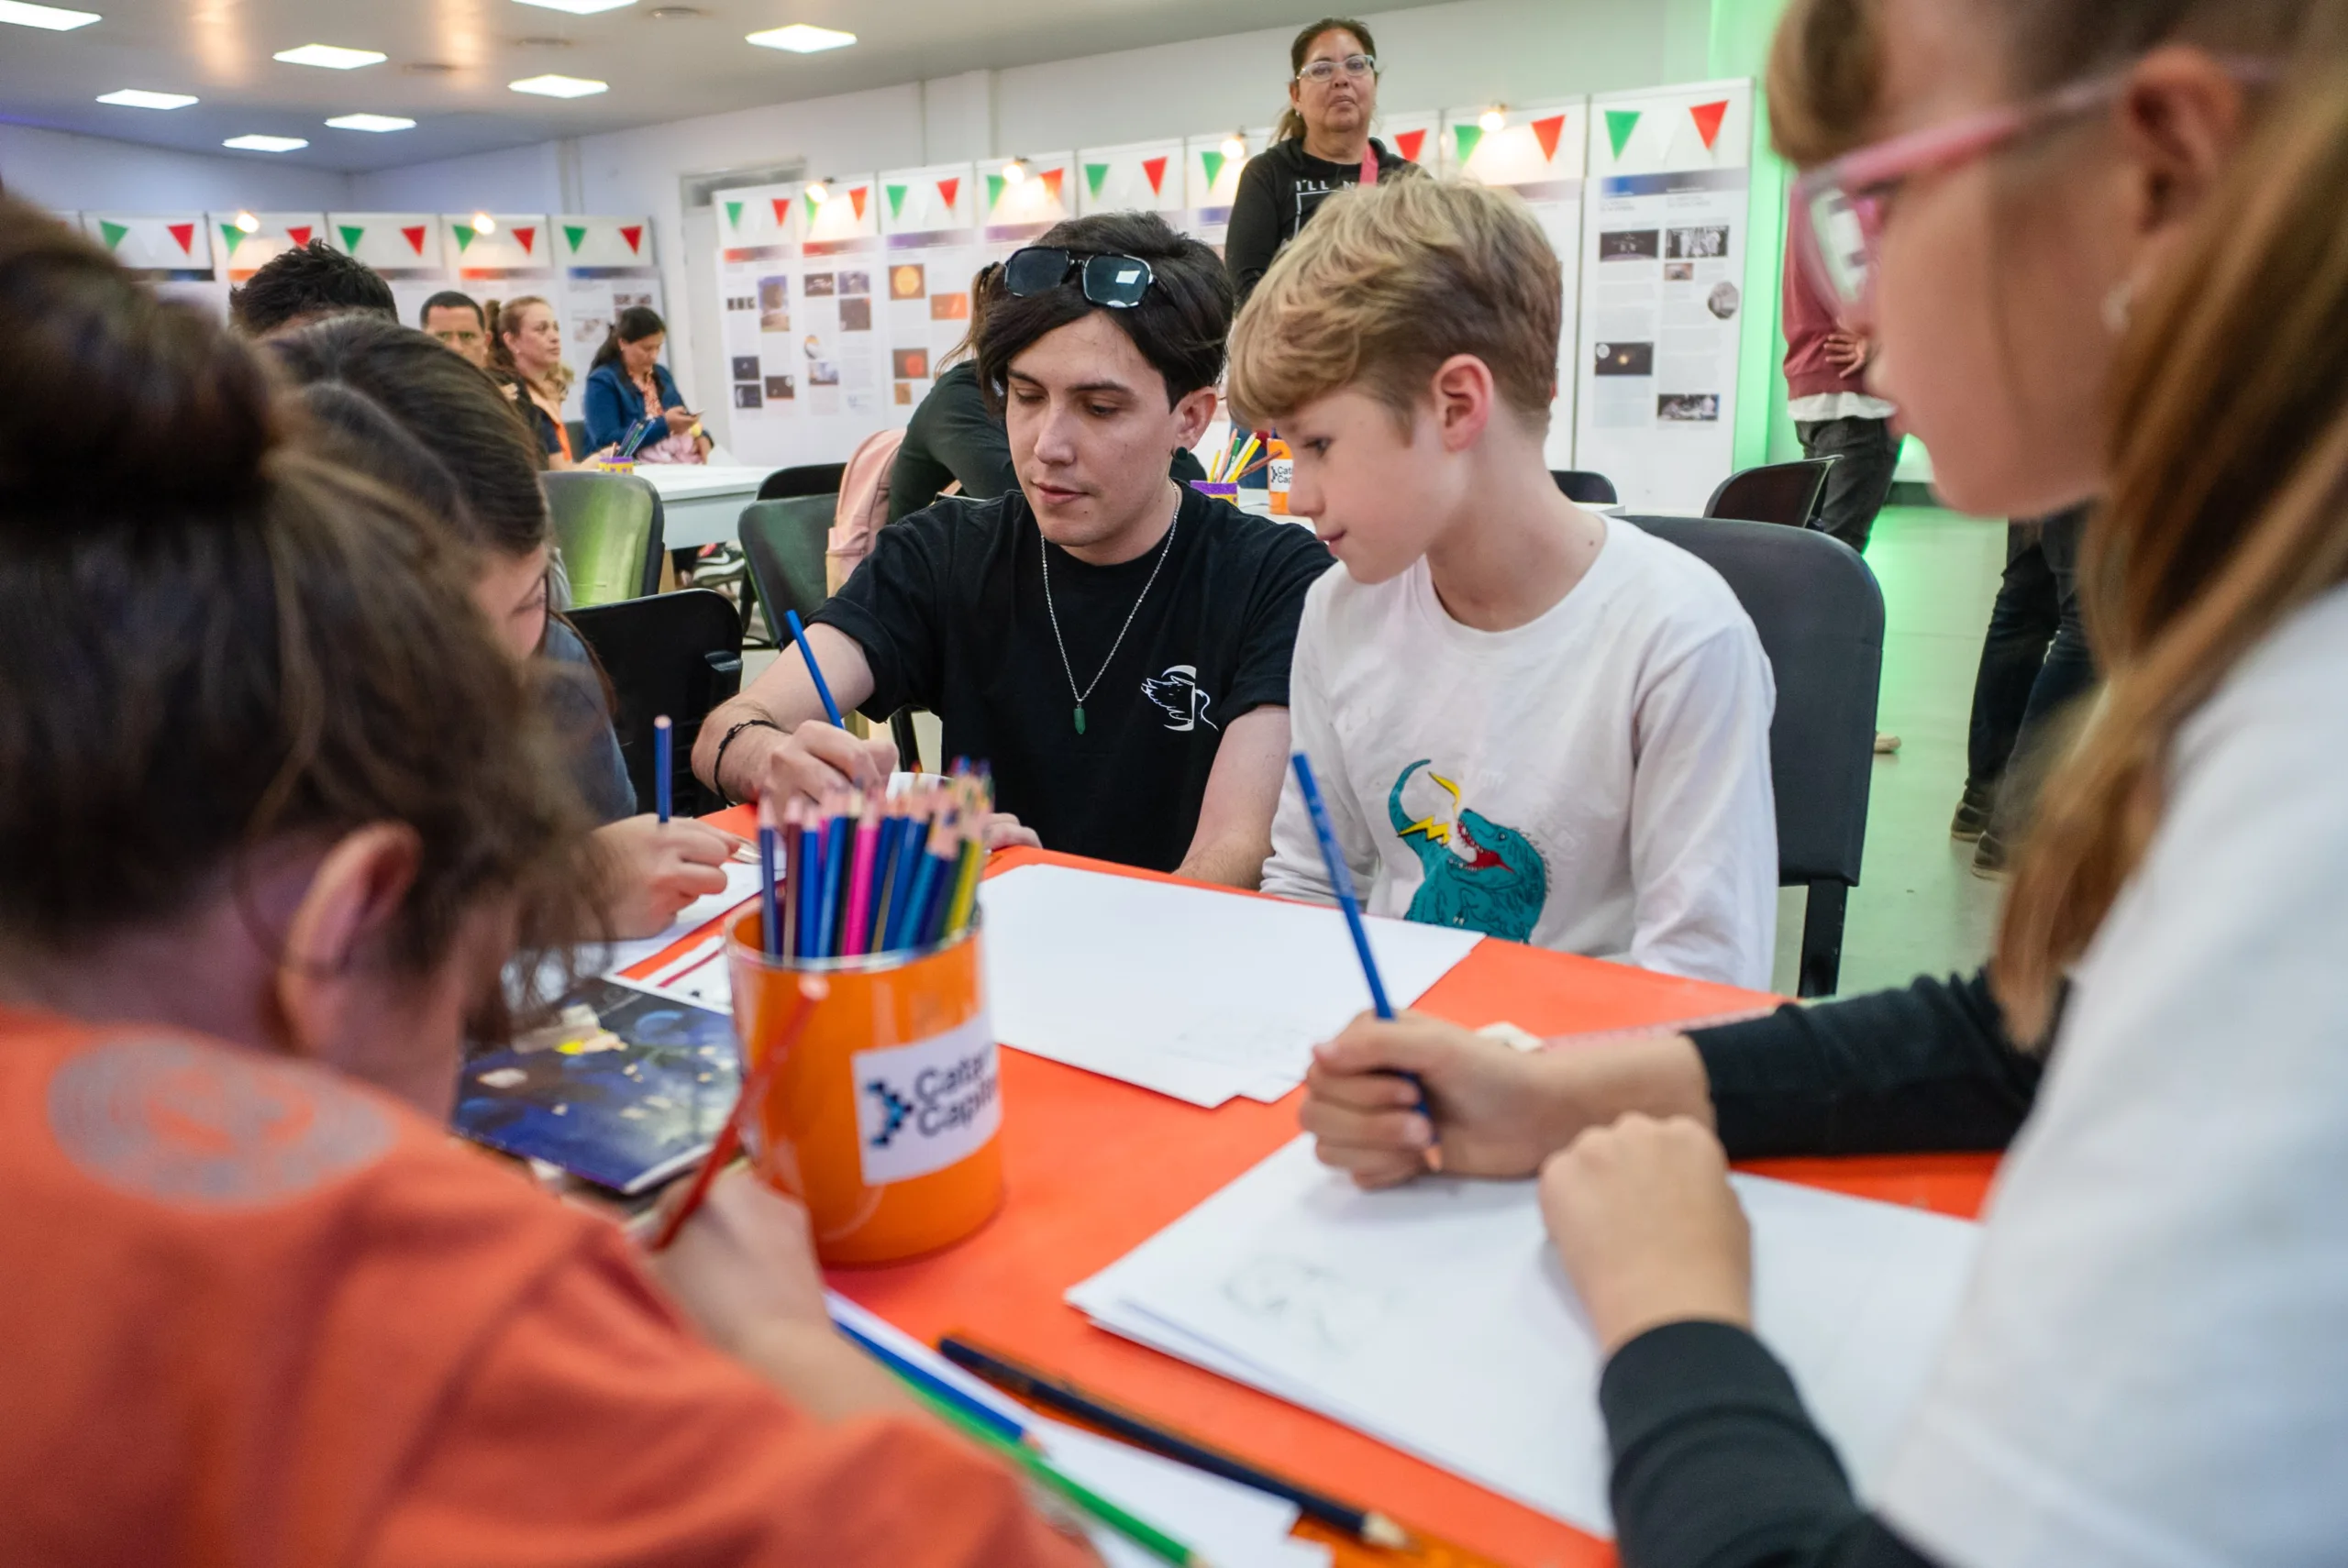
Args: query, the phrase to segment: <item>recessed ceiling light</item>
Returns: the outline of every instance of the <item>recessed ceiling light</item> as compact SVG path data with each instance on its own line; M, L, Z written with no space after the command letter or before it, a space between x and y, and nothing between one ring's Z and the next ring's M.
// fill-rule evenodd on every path
M400 69L403 73L420 75L443 75L455 73L460 68L454 64L443 61L414 61L403 64Z
M24 0L0 0L0 22L56 31L71 30L89 25L103 18L97 14L28 3Z
M191 95L127 88L98 96L95 101L102 104L157 110L172 110L194 105L199 101L197 97Z
M858 41L853 33L803 24L790 25L747 35L747 41L758 46L805 54L850 46Z
M709 14L705 11L693 6L681 5L666 5L652 8L645 13L647 18L659 20L681 20L703 18Z
M309 144L306 139L255 134L248 134L225 140L221 145L232 149L278 153L293 151L306 148Z
M637 0L518 0L518 3L580 16L592 15L635 4Z
M240 210L234 215L233 226L240 232L248 235L259 232L261 226L258 216L249 210Z
M382 62L388 58L383 52L314 43L277 52L272 57L276 61L338 70L349 70Z
M329 127L346 130L384 133L413 128L416 123L413 118L364 113L354 113L330 118L324 123Z
M600 80L582 79L554 73L547 73L509 83L509 89L516 92L559 98L575 98L604 93L608 90L608 83Z
M548 35L533 35L517 38L513 40L516 47L546 49L567 49L572 47L572 40L562 37Z

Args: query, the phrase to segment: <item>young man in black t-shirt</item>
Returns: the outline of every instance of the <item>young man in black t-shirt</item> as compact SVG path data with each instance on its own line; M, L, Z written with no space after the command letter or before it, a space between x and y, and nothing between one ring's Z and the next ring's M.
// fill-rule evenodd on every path
M1020 842L1249 888L1259 880L1289 751L1288 677L1302 596L1331 558L1308 530L1211 501L1167 476L1171 452L1196 443L1213 416L1233 297L1219 259L1151 215L1113 214L1065 222L1006 266L1012 296L994 305L979 343L980 380L1002 404L1018 487L990 502L948 498L880 531L871 555L809 627L810 644L837 700L879 719L910 703L940 715L946 753L990 762L1002 811L993 843ZM788 653L704 724L694 762L701 776L735 800L767 791L781 798L883 778L898 759L887 739L859 740L828 724L803 660Z

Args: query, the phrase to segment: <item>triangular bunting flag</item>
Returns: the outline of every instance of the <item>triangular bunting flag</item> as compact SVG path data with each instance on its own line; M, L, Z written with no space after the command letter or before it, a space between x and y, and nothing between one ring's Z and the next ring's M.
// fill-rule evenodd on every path
M101 219L100 226L105 245L109 251L116 248L128 232L127 226Z
M1480 126L1472 122L1453 127L1458 160L1464 165L1470 160L1484 133Z
M1211 190L1218 179L1220 171L1227 160L1226 155L1218 150L1208 149L1202 152L1202 164L1208 185Z
M936 185L945 204L950 209L956 205L958 197L959 181L958 177L938 180Z
M1414 163L1419 161L1426 133L1423 128L1397 133L1393 141L1396 150L1405 160Z
M619 232L624 240L628 244L632 254L640 254L640 244L644 230L641 225L622 226Z
M534 254L534 247L536 229L535 226L515 226L513 232L523 247L526 254Z
M1084 168L1090 193L1094 198L1098 198L1111 166L1105 163L1087 163Z
M729 201L725 204L729 227L738 230L745 203Z
M1611 146L1613 158L1619 161L1629 140L1641 120L1643 112L1638 110L1623 110L1610 109L1605 112L1606 127Z
M289 226L286 230L287 235L292 243L297 247L305 247L310 243L314 231L312 226Z
M588 231L584 226L562 225L562 233L574 254L581 248ZM727 203L730 222L738 216L739 204Z
M1162 194L1162 182L1169 160L1165 155L1151 159L1145 160L1142 166L1154 194Z
M413 251L419 256L423 254L425 239L428 229L424 226L415 226L402 228L400 232L410 245Z
M902 184L890 184L883 187L888 201L892 220L901 217L903 201L910 188Z
M802 196L811 227L817 216L821 205L811 193Z
M788 226L790 204L788 198L771 198L770 202L778 228L784 228Z
M1043 170L1041 179L1055 202L1063 201L1062 185L1065 171L1059 168Z
M858 186L851 189L849 194L855 215L859 222L863 219L869 200L869 187Z
M184 254L192 254L192 247L195 226L192 223L168 225L168 231L178 244Z
M1690 106L1691 117L1708 150L1712 149L1729 105L1728 100Z
M233 224L221 224L221 229L229 255L233 258L245 235Z
M360 245L364 233L364 226L346 225L339 226L338 232L347 251L355 253Z
M1005 182L1002 175L991 174L986 177L988 191L988 209L991 214L1000 203Z
M1532 122L1532 128L1543 151L1545 160L1554 160L1557 150L1566 116L1557 115Z
M476 232L472 227L462 225L454 225L452 229L460 247L460 254L466 250L476 237Z

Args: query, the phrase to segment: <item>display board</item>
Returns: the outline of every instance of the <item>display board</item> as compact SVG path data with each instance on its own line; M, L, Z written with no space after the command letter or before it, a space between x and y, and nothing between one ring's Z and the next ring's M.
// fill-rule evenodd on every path
M154 287L157 293L198 306L214 316L226 318L228 291L224 259L216 256L206 215L200 213L134 214L113 212L85 212L79 215L80 226L86 236L105 248L117 262Z
M648 217L555 215L550 219L562 280L557 308L562 324L565 359L579 374L565 403L565 417L580 417L585 369L604 342L619 312L638 305L661 313L663 294L655 259L651 223ZM693 391L682 389L692 407L703 407Z
M732 450L745 462L789 464L805 446L794 439L802 424L800 392L806 377L806 357L795 328L800 239L805 226L799 199L803 182L719 191L714 194L720 240L717 261L723 340L730 383ZM844 459L852 442L836 455Z
M1592 187L1584 225L1580 366L1574 466L1606 473L1631 511L1696 513L1731 470L1743 321L1753 116L1753 84L1743 79L1593 97L1586 144Z
M376 271L390 284L402 323L419 326L422 305L429 296L455 286L455 275L446 257L447 239L439 215L410 212L338 213L327 214L328 241Z
M1526 203L1559 257L1562 275L1562 316L1558 349L1557 394L1545 453L1552 469L1574 469L1576 403L1580 361L1578 345L1589 100L1578 99L1503 111L1457 110L1445 114L1440 139L1440 172L1512 189ZM1497 129L1487 123L1493 113L1500 118Z
M1246 165L1270 146L1271 127L1187 138L1183 146L1184 214L1180 224L1186 230L1222 255L1235 196Z
M978 198L974 165L959 162L885 171L879 177L885 284L885 348L890 359L889 423L903 424L926 395L947 354L959 343L971 324L971 282L982 260L976 218Z
M877 179L864 174L848 179L810 182L798 195L806 224L801 239L793 333L801 343L806 378L800 393L811 441L840 433L842 452L888 422L883 413L885 323L878 315L881 254Z
M1078 156L1081 182L1077 193L1080 215L1127 211L1157 212L1176 227L1181 226L1185 200L1182 140L1165 139L1081 150Z
M241 284L268 261L292 249L326 237L327 224L324 213L295 213L209 214L209 226L226 259L226 274L232 286ZM248 216L254 226L249 231L238 220Z
M997 259L1039 237L1053 226L1076 214L1076 153L1061 152L1017 159L1010 164L983 169L984 197L982 242Z

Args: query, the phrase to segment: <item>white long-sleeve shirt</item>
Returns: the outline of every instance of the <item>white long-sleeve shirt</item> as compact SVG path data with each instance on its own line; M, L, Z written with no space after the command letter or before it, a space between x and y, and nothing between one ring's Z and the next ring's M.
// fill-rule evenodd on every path
M1723 580L1701 560L1629 525L1610 522L1602 548L1582 580L1548 611L1522 627L1492 634L1460 625L1441 606L1423 559L1390 582L1366 587L1335 567L1309 591L1297 638L1290 690L1292 740L1311 758L1343 851L1369 909L1700 978L1766 989L1774 955L1778 863L1768 738L1775 697L1772 673L1751 622ZM1276 816L1265 891L1324 902L1334 896L1310 819L1290 777Z

